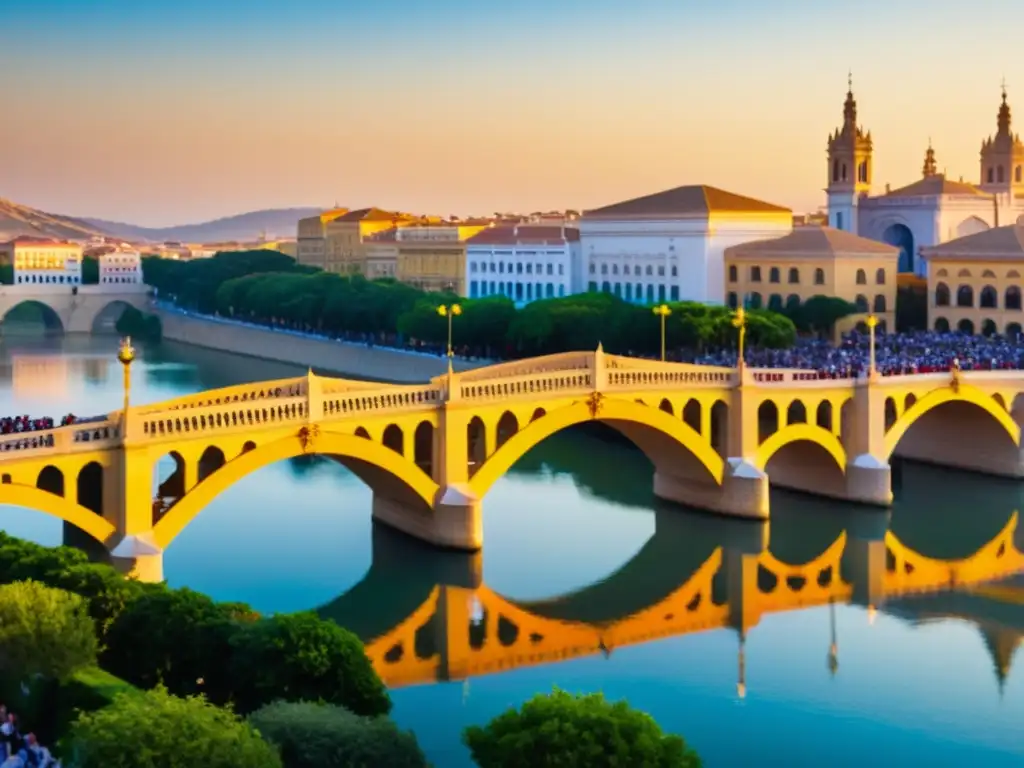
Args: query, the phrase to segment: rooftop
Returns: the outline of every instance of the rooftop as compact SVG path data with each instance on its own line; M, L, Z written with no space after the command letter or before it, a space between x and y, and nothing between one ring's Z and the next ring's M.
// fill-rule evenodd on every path
M726 258L756 258L773 257L791 259L825 259L866 257L873 258L886 257L897 258L900 248L829 227L807 225L795 228L791 233L775 239L754 241L730 247L725 252Z
M922 254L928 259L1024 259L1024 216L1014 224L995 228L958 238L936 246L921 249Z
M9 246L44 246L68 248L78 248L82 246L65 241L47 237L42 237L26 235L22 235L12 239L3 244Z
M962 195L988 197L990 196L971 184L965 182L948 180L942 173L923 177L917 181L905 186L885 193L883 197L934 197L948 195Z
M561 246L568 242L575 242L579 240L580 236L579 230L575 228L550 225L504 225L485 229L466 241L467 246L502 246L525 245L540 245Z
M792 214L790 209L706 185L693 185L679 187L583 212L584 219L601 218L610 219L619 218L694 217L728 213L779 213Z

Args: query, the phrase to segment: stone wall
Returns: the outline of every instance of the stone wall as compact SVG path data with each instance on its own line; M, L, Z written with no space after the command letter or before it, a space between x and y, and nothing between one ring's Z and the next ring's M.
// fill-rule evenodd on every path
M307 338L262 328L239 325L158 309L165 339L201 347L312 368L318 372L339 374L350 377L399 383L419 383L446 372L447 366L444 358L378 347L370 348L363 345ZM483 364L455 359L454 370L468 370Z

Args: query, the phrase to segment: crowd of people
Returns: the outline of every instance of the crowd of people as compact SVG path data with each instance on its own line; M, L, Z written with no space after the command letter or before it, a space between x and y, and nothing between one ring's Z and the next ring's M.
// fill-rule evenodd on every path
M10 434L32 432L53 429L57 424L52 417L31 418L27 415L0 417L0 434ZM59 426L66 426L79 422L73 414L68 414L60 419Z
M0 764L0 768L60 768L60 762L54 759L48 748L42 746L31 732L22 734L16 714L7 710L6 705L0 704Z
M947 372L955 368L965 371L980 370L1018 370L1024 368L1024 347L1004 337L970 336L958 333L918 332L876 336L875 365L880 375L887 376L923 373ZM782 350L756 349L747 350L744 357L748 367L799 369L816 372L823 378L857 377L866 373L870 363L870 338L868 334L855 332L845 336L837 347L829 340L801 339L791 348ZM722 350L694 357L693 361L699 364L733 366L736 362L736 350Z

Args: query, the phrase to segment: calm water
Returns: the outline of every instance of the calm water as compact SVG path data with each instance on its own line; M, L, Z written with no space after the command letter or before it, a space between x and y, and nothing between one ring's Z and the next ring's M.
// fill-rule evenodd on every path
M370 523L370 490L340 466L328 461L284 462L259 471L220 496L174 542L165 555L166 579L224 600L244 600L263 612L317 609L360 632L381 658L381 673L393 686L396 720L414 731L436 766L469 766L460 731L553 686L627 699L691 741L710 766L1022 765L1024 682L1012 663L1024 630L1024 578L1003 580L1003 589L902 595L898 592L941 583L946 561L969 558L1014 523L1024 485L914 466L903 466L891 516L784 493L773 494L771 530L656 503L650 492L650 468L642 455L628 447L569 432L543 443L492 489L485 501L485 551L477 556L435 552ZM0 413L91 414L119 408L121 395L114 340L67 339L0 346ZM166 344L143 350L135 369L133 401L140 404L238 382L297 374L283 366ZM873 546L885 561L885 531L894 534L904 581L874 610L846 599L827 602L833 572L821 558L845 531L847 548L839 567L845 581L858 581L850 563ZM63 525L36 512L2 507L0 528L49 545L63 541ZM726 566L753 562L755 579L771 596L738 590ZM1004 562L993 546L960 568L995 575ZM445 615L470 612L475 623L432 619L435 599L445 604ZM742 698L738 693L742 616L746 617ZM1024 550L1024 535L1018 532L1001 554ZM775 576L757 569L756 562L774 567ZM756 555L766 540L770 556Z

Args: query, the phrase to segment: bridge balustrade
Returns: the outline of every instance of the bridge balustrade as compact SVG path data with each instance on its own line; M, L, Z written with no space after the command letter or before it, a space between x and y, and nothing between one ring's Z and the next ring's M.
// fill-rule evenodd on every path
M203 409L200 413L191 412L184 415L181 411L169 411L164 414L153 414L143 422L143 439L154 440L198 433L222 432L248 428L255 425L280 425L294 422L305 421L307 413L307 400L305 396L275 399L271 402L257 400L241 401Z
M499 364L461 373L460 378L466 382L480 382L517 377L540 375L559 372L589 371L594 354L590 352L583 353L564 353L526 360ZM442 380L443 376L434 380Z
M438 385L430 385L406 387L386 386L371 390L358 391L347 396L334 396L326 397L323 402L323 412L325 417L335 418L353 414L374 413L384 411L415 410L438 405L442 399L442 390Z
M300 377L225 388L206 392L150 406L141 406L136 412L144 416L154 415L170 411L190 410L237 403L247 403L296 397L306 394L306 377Z
M714 387L718 388L732 386L735 382L736 376L732 371L716 370L613 370L608 371L607 380L610 387L614 388L635 389L647 387L660 387L684 385L696 387Z
M525 375L500 381L489 381L465 383L460 384L460 395L462 399L480 402L485 402L520 397L534 396L538 394L567 393L592 390L594 381L592 372L586 368L576 371L555 371L544 374Z

